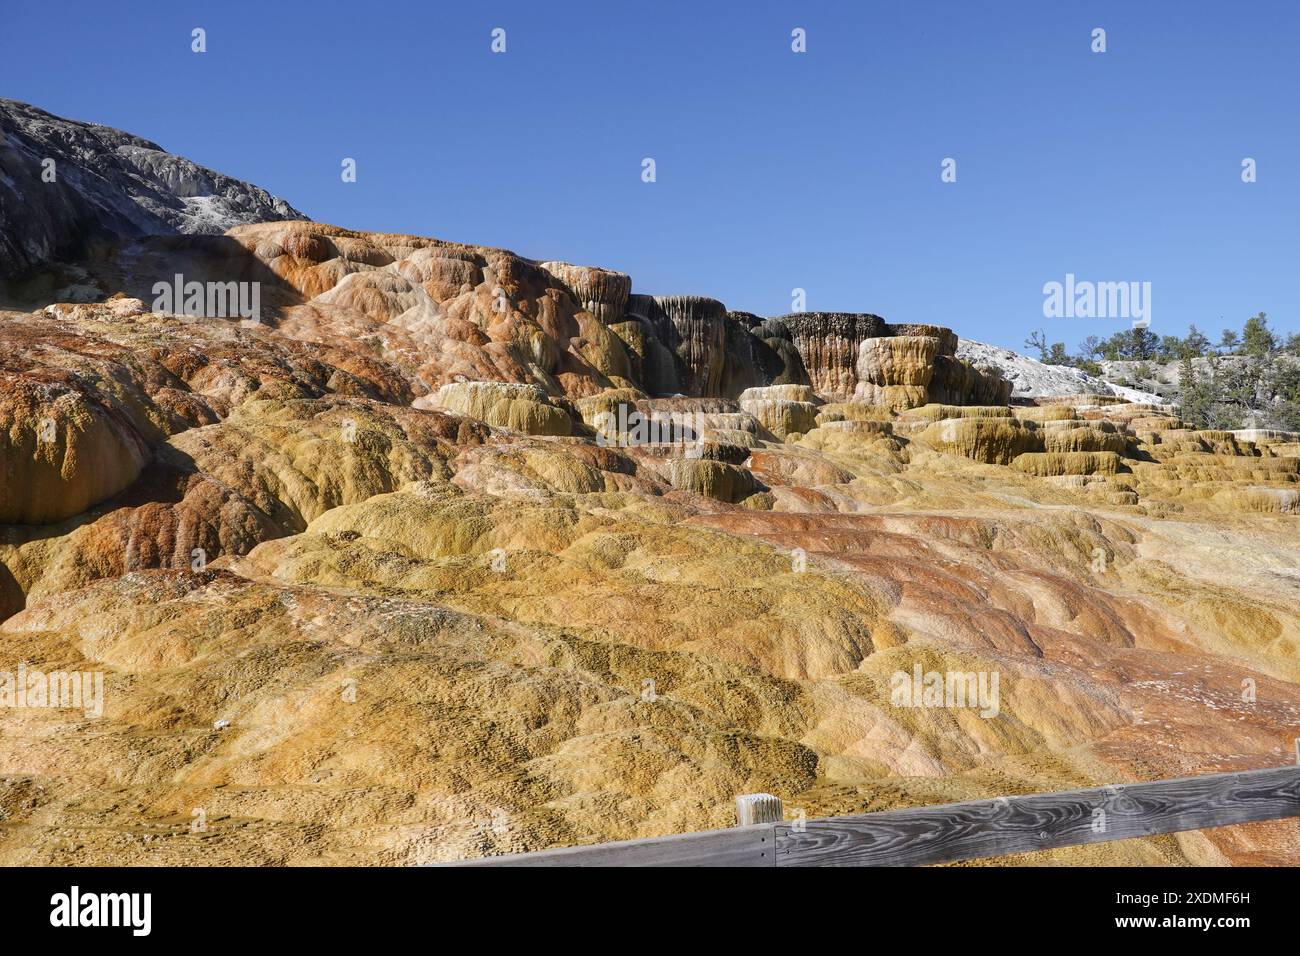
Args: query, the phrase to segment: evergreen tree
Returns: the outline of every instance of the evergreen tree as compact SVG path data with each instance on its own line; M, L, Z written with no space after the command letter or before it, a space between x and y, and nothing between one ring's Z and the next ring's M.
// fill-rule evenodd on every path
M1183 341L1183 355L1195 358L1203 357L1211 346L1210 340L1192 324L1189 328L1188 335Z
M1174 335L1161 336L1158 348L1158 357L1163 360L1168 361L1182 358L1185 347L1184 340Z
M1144 327L1134 327L1129 333L1129 339L1131 343L1132 358L1140 360L1149 360L1157 354L1159 340L1157 336Z
M1261 312L1247 320L1243 330L1242 339L1243 350L1249 355L1258 358L1264 357L1275 350L1277 344L1274 335L1268 327L1266 313Z
M1180 397L1181 417L1198 428L1208 427L1214 402L1213 388L1210 377L1198 375L1191 356L1184 356L1180 368Z

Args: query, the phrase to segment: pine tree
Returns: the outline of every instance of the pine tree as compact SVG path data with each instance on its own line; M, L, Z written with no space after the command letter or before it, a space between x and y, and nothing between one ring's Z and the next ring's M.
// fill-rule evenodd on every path
M1193 362L1190 356L1185 356L1180 367L1180 378L1179 382L1181 417L1198 428L1207 427L1212 404L1212 395L1205 379L1198 376Z
M1188 335L1183 341L1183 351L1185 355L1195 358L1203 357L1211 345L1209 339L1197 329L1196 325L1192 323L1189 327Z
M1261 312L1247 320L1243 330L1242 340L1243 350L1249 355L1259 358L1265 357L1276 348L1276 341L1272 331L1268 328L1266 313Z

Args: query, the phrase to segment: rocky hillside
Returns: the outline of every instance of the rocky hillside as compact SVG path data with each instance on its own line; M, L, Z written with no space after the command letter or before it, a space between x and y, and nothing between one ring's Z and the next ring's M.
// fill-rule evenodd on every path
M622 273L424 237L367 233L298 221L236 226L224 236L154 236L98 247L78 262L91 303L58 301L0 317L0 672L100 674L102 708L6 703L0 687L0 864L409 864L730 825L735 794L766 790L810 817L1287 763L1300 717L1300 587L1295 540L1300 506L1300 434L1195 429L1176 406L1097 392L1013 398L1013 381L944 328L849 312L756 317L701 295L642 295ZM1142 864L1289 863L1300 853L1300 823L1279 821L1054 851L1023 862ZM149 289L178 272L194 282L258 284L260 320L151 306ZM1001 689L978 706L898 699L897 683L913 675L984 675Z
M264 190L197 165L139 137L112 128L61 118L15 100L0 99L0 281L59 259L83 253L94 239L118 240L145 235L217 234L242 223L305 218L303 214Z
M1276 350L1260 355L1238 354L1201 356L1184 361L1106 361L1101 364L1108 380L1131 384L1161 396L1161 400L1184 405L1189 414L1208 427L1226 428L1257 427L1286 430L1300 428L1300 355Z
M958 343L957 356L977 366L993 370L1012 383L1012 395L1018 398L1056 397L1080 394L1120 397L1132 402L1160 402L1166 400L1166 396L1110 381L1110 376L1094 376L1082 369L1063 365L1050 365L1009 350L962 338Z

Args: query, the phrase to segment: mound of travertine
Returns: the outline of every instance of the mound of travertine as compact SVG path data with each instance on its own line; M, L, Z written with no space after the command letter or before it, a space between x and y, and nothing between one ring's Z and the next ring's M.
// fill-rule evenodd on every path
M132 245L128 258L109 253L90 263L90 281L152 301L153 276L182 274L186 281L258 283L262 318L293 339L365 352L401 369L419 395L450 383L490 381L536 385L554 397L585 398L607 389L635 388L652 397L685 396L737 398L748 389L802 384L826 401L845 401L856 396L904 408L931 401L960 404L1005 402L1010 390L998 376L955 358L956 334L939 326L889 323L868 313L801 312L769 319L729 310L719 300L697 295L633 294L631 278L623 273L565 262L530 260L504 250L413 236L359 232L301 221L240 226L225 236L175 236L148 238ZM914 339L913 351L864 375L862 349L899 348Z
M739 399L740 407L752 416L769 432L781 439L793 434L806 432L816 427L817 407L812 389L802 385L781 385L762 388L751 388L742 393Z
M929 425L918 435L919 439L942 451L985 463L1006 465L1025 453L1042 447L1042 437L1031 423L1001 417L989 418L969 418L942 419Z
M524 384L487 382L460 382L444 384L434 395L420 401L420 405L444 409L503 428L529 435L569 435L572 422L565 411L555 406L546 392L536 386Z
M126 488L139 476L149 449L131 420L74 379L48 378L38 375L3 375L0 380L0 459L6 466L0 485L0 524L42 524L72 516Z
M766 791L809 817L1274 765L1286 762L1300 704L1300 613L1294 578L1300 435L1194 429L1171 407L1075 395L1013 406L1001 378L957 360L951 331L852 313L801 313L764 320L700 296L638 296L623 273L428 239L274 222L210 239L144 240L131 259L90 263L102 283L113 266L126 293L156 274L264 281L265 322L158 314L132 298L0 316L0 668L101 672L106 689L99 717L76 708L0 707L0 863L420 863L730 825L735 794ZM1147 864L1287 862L1300 852L1300 826L1284 821L1056 851L1029 861ZM907 705L893 691L919 673L997 675L998 694L978 707Z
M1065 452L1029 452L1016 455L1011 463L1014 468L1039 477L1048 477L1072 475L1116 474L1119 470L1121 461L1115 452L1089 452L1069 451Z
M995 371L981 369L956 357L957 338L950 330L938 326L884 326L885 335L864 339L860 344L857 362L858 381L854 393L857 400L898 410L920 407L931 403L942 405L980 405L1005 404L1009 399L1012 386Z
M267 328L195 322L146 312L140 300L118 299L103 306L65 306L0 322L0 458L0 524L47 524L77 515L125 490L139 478L154 452L169 436L216 422L240 404L255 397L315 397L330 393L409 402L410 388L389 368L367 357L317 349L272 335Z

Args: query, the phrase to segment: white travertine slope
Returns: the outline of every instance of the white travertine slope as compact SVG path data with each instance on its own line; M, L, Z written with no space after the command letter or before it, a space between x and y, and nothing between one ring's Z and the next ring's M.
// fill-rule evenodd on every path
M1164 399L1152 393L1113 384L1077 368L1046 364L1009 350L967 339L959 339L957 356L979 367L995 368L1013 384L1012 397L1043 397L1085 394L1116 396L1138 403L1163 403Z

